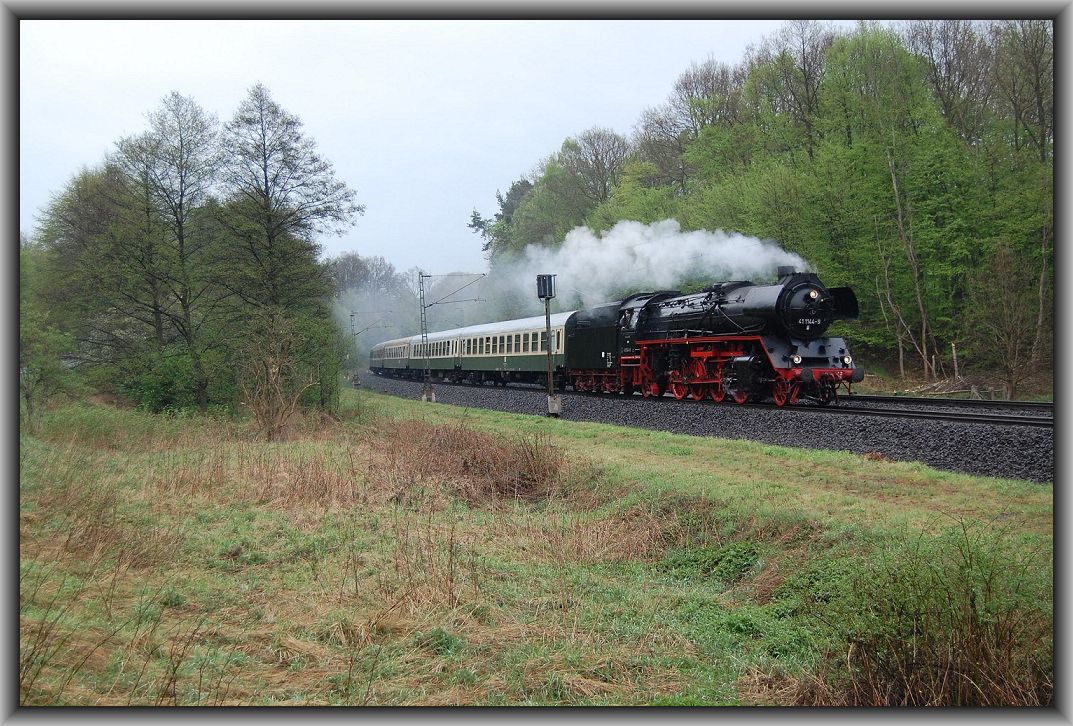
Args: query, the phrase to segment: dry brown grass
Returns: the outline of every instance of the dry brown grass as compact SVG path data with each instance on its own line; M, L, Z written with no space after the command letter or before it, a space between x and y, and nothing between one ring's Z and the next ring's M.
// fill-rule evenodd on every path
M488 505L500 501L532 501L562 494L572 475L578 474L568 464L563 450L551 444L546 437L502 437L474 430L463 426L432 425L417 418L383 422L376 428L378 449L386 478L401 485L398 496L406 496L405 489L431 482L440 483L469 504Z
M508 699L511 703L647 702L662 695L691 694L702 678L676 664L686 657L701 669L698 644L680 626L650 620L654 611L673 613L690 596L655 579L620 579L664 558L669 550L724 546L740 539L764 543L763 565L728 589L707 595L726 608L769 603L796 568L815 555L822 528L796 514L779 518L692 494L647 496L609 475L545 436L496 435L454 421L440 425L417 419L365 419L366 425L292 419L288 440L267 444L239 425L201 420L177 422L127 412L134 422L129 432L107 417L46 430L33 486L23 492L22 539L21 699L24 703L123 704L473 704ZM736 685L743 703L849 703L836 671L791 675L765 661L764 670L748 666ZM428 633L442 630L463 642L449 657L422 643ZM640 635L633 630L640 619L656 623Z

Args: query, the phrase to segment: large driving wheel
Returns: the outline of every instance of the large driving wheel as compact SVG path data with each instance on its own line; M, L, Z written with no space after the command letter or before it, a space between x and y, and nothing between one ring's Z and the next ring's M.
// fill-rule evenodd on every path
M710 385L709 392L712 400L718 403L724 401L726 394L726 392L721 382Z
M776 406L781 407L785 406L790 397L790 382L777 379L772 386L772 396Z

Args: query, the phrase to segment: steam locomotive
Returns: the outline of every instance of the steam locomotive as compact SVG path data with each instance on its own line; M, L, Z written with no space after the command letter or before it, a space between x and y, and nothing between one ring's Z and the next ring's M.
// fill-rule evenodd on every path
M374 346L370 355L370 370L377 374L419 379L427 373L436 380L504 385L510 382L546 383L548 343L560 388L614 394L660 396L669 391L675 398L730 400L740 403L771 398L779 407L807 398L825 406L837 399L837 391L863 379L863 369L855 365L844 338L824 336L833 321L858 317L858 300L850 287L827 288L815 274L780 266L777 284L758 285L748 281L719 282L691 295L669 290L634 294L620 301L551 316L552 338L547 341L545 316L491 323L387 341Z

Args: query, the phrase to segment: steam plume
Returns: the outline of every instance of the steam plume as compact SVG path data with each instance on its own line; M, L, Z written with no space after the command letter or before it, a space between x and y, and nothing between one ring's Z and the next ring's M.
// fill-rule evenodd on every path
M682 231L677 221L668 219L650 224L623 220L601 236L586 227L578 227L568 233L559 248L529 246L524 257L504 271L520 289L532 288L536 273L556 273L558 289L567 296L589 305L610 300L627 291L677 288L684 283L774 279L778 265L792 265L802 272L811 268L801 256L787 252L771 241L723 231Z

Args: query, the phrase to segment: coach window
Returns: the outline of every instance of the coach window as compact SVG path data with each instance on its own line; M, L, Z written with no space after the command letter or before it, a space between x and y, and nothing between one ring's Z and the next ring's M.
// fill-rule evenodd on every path
M513 336L507 336L507 346L506 353L513 353L514 351L513 340Z
M529 346L529 335L530 334L526 333L522 335L522 344L524 353L528 353L530 349Z
M521 352L520 341L520 335L515 333L514 340L514 344L515 352Z
M539 352L546 352L547 348L546 349L547 339L546 332L541 332L539 340Z

